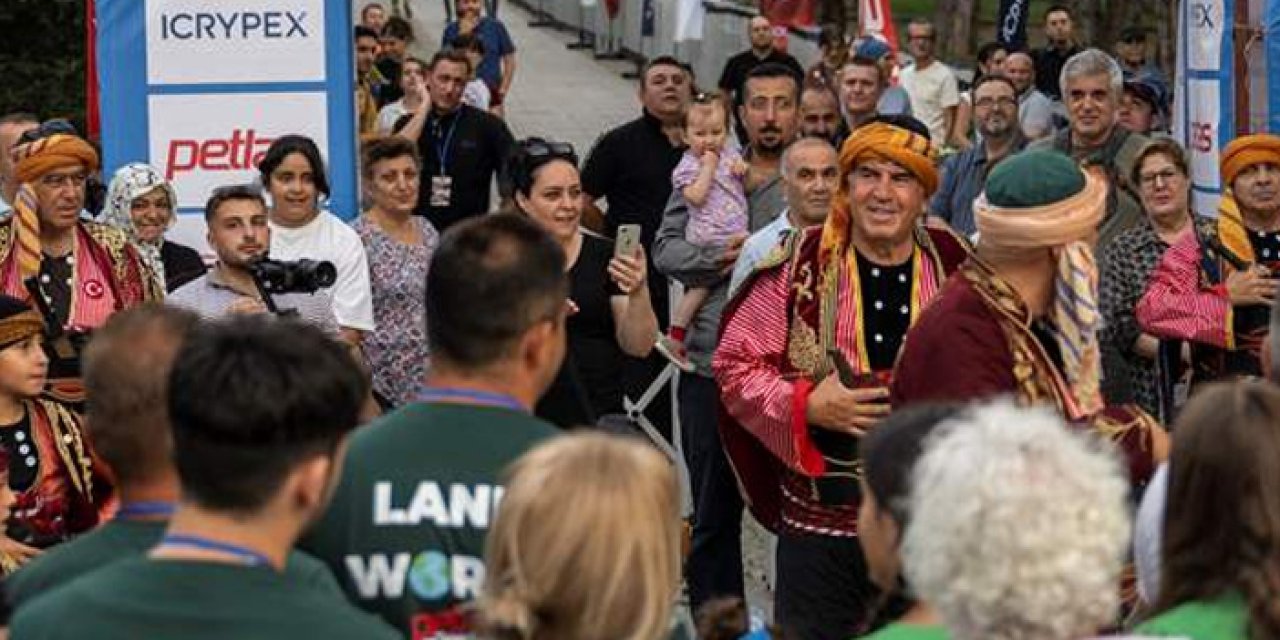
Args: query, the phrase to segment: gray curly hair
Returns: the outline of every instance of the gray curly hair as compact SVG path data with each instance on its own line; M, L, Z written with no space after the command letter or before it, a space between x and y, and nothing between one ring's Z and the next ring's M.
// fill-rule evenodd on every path
M931 438L914 470L910 506L912 518L904 536L903 551L905 576L920 597L937 609L952 637L958 640L1067 640L1091 635L1115 618L1119 601L1119 580L1130 532L1127 477L1113 448L1102 439L1070 430L1059 417L1043 409L1019 409L1007 400L980 407L946 426Z

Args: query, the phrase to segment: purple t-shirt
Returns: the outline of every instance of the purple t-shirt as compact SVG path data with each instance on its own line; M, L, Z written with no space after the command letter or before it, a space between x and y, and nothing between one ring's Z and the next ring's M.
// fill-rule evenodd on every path
M747 201L743 179L733 174L732 169L743 158L735 148L726 146L720 154L713 181L704 205L700 208L688 202L689 220L685 238L691 243L698 245L726 244L730 237L747 232L748 225ZM686 151L672 174L673 187L679 192L696 181L701 169L701 159L690 151Z

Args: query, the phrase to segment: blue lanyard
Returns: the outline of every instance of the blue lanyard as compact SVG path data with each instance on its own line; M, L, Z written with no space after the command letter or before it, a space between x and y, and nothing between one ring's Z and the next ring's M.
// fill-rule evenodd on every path
M424 386L419 395L419 402L440 402L502 407L522 412L528 412L527 408L512 396L506 394L469 389L449 387Z
M173 514L175 507L173 503L160 501L139 501L122 504L115 516L115 520L134 520L142 518L157 516L169 517Z
M185 547L207 551L223 553L234 556L249 566L264 566L270 564L269 558L265 555L252 549L196 535L167 534L161 540L158 546L166 546Z
M462 115L460 107L450 125L447 135L446 135L442 145L438 135L439 123L437 119L432 136L435 141L436 150L440 163L440 175L447 175L448 154L450 150L451 142L454 133L458 122Z

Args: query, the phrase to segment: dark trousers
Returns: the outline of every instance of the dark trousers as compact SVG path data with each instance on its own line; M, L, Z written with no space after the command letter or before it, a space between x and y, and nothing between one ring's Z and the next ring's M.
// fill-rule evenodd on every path
M690 604L694 612L708 600L725 596L742 598L744 593L741 541L741 523L744 506L719 438L717 423L718 388L713 379L698 375L683 375L679 385L679 405L684 455L690 477L694 511L691 549L686 566L686 577L689 588Z
M881 592L870 580L866 562L856 538L780 533L778 537L777 560L777 579L775 591L775 621L792 637L801 640L846 640L864 633L869 627L878 607Z

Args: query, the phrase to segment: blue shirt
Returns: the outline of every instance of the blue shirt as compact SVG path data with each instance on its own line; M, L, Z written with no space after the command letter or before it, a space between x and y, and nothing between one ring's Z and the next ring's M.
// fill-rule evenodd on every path
M728 297L732 298L740 287L751 274L759 263L772 251L793 228L789 216L789 209L786 209L773 221L750 236L744 243L734 267L728 291Z
M942 164L943 179L940 187L930 203L929 209L933 215L947 222L956 232L971 238L976 231L973 209L973 202L984 190L987 177L993 165L989 166L986 155L986 146L978 142L965 151L948 157ZM1020 135L1009 155L1021 151L1028 143Z
M487 84L493 92L499 90L502 85L502 77L501 58L516 51L515 46L505 26L500 21L484 15L478 22L473 33L483 42L485 52L476 72L476 76ZM459 34L459 23L455 21L445 27L442 39L442 48L450 47Z

